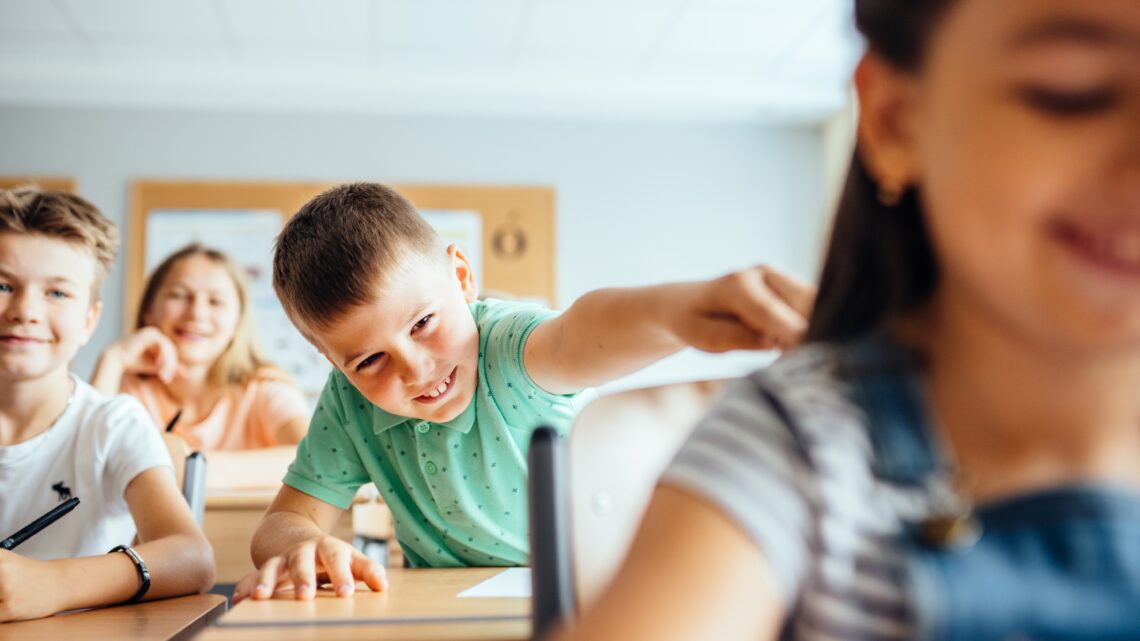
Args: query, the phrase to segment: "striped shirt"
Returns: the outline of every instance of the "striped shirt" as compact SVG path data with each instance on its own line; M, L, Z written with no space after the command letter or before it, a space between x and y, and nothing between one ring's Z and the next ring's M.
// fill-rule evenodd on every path
M928 514L945 488L895 484L874 475L873 449L865 415L850 399L849 386L839 372L838 351L834 345L812 344L791 352L770 367L734 383L724 397L695 430L666 471L662 482L685 488L717 506L750 535L762 551L790 614L785 638L804 640L847 639L893 640L913 638L915 629L904 583L903 557L897 541L904 528Z

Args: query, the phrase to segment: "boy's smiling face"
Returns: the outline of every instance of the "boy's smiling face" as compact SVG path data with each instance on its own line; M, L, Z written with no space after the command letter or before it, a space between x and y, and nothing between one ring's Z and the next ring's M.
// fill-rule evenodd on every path
M312 329L308 332L324 355L372 403L392 414L437 422L446 422L458 416L471 402L476 388L478 356L478 331L467 304L475 300L477 291L470 265L458 247L451 246L443 259L412 254L396 269L376 281L373 301L349 310L326 329Z
M90 337L98 321L101 304L92 300L96 263L91 253L78 245L47 236L0 232L0 380L7 382L27 381L61 372L65 376L70 361Z

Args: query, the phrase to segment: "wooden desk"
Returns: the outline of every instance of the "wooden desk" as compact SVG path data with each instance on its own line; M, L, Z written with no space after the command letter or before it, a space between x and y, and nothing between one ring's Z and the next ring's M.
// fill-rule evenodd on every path
M389 571L390 588L387 592L373 593L361 584L353 598L337 599L330 591L321 590L313 601L294 601L290 592L281 592L276 599L265 601L243 601L198 639L202 641L290 641L307 639L326 641L354 639L408 639L421 641L470 640L523 641L531 635L530 600L526 598L457 598L458 593L501 572L501 568L429 569L413 570L399 568Z
M109 639L128 639L142 641L182 641L190 638L213 622L225 612L226 598L212 594L203 594L104 608L70 612L35 620L0 624L0 641L103 641Z

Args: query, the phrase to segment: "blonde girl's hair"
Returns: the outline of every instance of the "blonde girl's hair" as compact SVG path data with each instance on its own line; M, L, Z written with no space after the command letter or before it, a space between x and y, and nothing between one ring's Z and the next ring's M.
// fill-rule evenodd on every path
M249 285L241 267L225 253L193 242L171 254L156 267L147 280L137 314L135 328L140 329L146 325L144 318L155 301L159 290L173 268L181 261L194 256L201 256L224 269L234 283L239 303L239 315L233 338L228 346L212 365L208 375L209 384L218 387L233 385L244 385L255 379L289 380L288 375L264 356L256 342L253 318L250 308Z

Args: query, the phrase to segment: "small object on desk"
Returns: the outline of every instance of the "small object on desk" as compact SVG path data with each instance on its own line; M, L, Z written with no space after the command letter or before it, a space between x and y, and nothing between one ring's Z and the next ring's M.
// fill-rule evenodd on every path
M517 567L508 569L461 592L457 596L461 598L529 598L531 594L531 569L527 567Z
M171 432L177 423L180 418L182 414L182 409L179 409L165 427L164 432Z
M0 548L7 550L13 549L75 508L80 502L78 497L74 497L51 509L46 513L12 535L0 542Z

